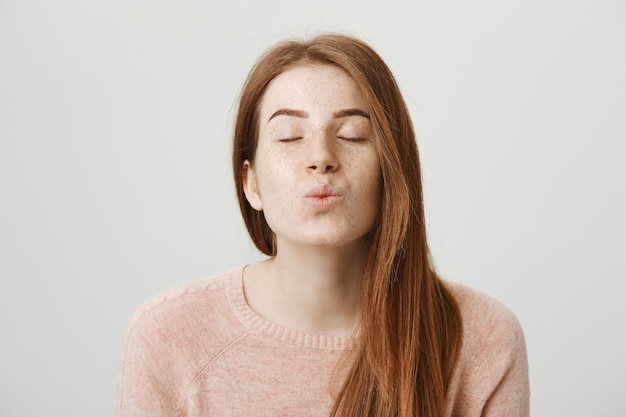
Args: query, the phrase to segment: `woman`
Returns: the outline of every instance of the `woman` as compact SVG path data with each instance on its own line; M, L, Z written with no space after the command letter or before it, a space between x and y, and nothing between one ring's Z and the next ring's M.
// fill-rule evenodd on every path
M426 240L418 153L410 117L392 74L377 54L359 39L329 33L305 42L286 41L269 50L251 71L242 91L235 129L233 163L237 193L245 223L256 246L269 259L201 281L181 285L148 301L137 311L129 326L118 385L117 416L423 416L528 416L528 375L524 338L517 320L506 307L481 293L437 278L430 261Z

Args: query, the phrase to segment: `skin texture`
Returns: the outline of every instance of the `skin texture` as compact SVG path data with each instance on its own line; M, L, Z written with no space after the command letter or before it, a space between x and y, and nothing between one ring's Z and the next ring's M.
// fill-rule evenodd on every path
M280 75L270 83L262 101L260 111L260 133L255 163L248 166L245 193L254 209L262 210L279 243L287 241L293 244L319 246L343 246L361 238L372 229L378 209L378 198L380 190L380 168L373 140L369 119L346 110L358 110L366 115L366 107L354 81L341 69L327 65L297 66ZM317 187L329 186L332 196L319 197Z
M355 82L339 67L315 64L297 66L277 76L268 86L260 106L259 119L259 135L255 161L246 161L244 165L244 192L252 208L263 211L269 225L276 235L277 253L273 259L247 267L244 281L247 299L253 309L270 320L298 329L335 334L350 334L356 321L358 284L364 261L365 236L371 231L377 216L381 186L381 169L366 105Z

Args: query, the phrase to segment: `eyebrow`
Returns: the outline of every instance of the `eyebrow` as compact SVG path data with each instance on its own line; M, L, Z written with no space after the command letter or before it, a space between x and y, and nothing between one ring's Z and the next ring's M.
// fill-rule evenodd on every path
M308 118L309 116L308 112L301 110L299 110L284 108L276 111L269 117L268 122L274 118L278 116L282 115L300 118ZM369 120L370 118L369 114L362 110L357 108L351 108L349 109L341 110L333 113L333 118L340 118L354 116L358 116L363 117Z
M357 108L350 108L352 109L347 109L336 112L333 113L333 117L336 118L346 117L353 116L360 116L365 118L369 120L370 118L369 114L362 110Z
M297 110L284 108L285 109L280 109L273 113L268 120L268 122L274 118L278 116L283 115L301 118L308 118L309 114L306 112L301 110Z

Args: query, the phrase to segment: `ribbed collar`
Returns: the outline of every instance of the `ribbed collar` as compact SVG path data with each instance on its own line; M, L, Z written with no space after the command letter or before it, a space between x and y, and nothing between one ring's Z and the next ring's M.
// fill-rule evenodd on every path
M243 276L245 265L231 271L228 277L226 285L226 291L228 299L233 311L240 321L247 327L261 333L265 336L273 338L287 344L306 348L343 351L346 350L356 350L356 345L353 339L354 338L305 333L294 329L290 329L271 322L260 316L250 308L245 298L243 283Z

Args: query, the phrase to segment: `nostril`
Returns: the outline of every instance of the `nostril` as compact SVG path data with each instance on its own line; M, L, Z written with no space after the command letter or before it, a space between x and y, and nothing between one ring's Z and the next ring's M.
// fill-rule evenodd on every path
M332 160L329 164L329 162L323 161L325 162L319 162L311 163L311 164L307 166L307 170L315 172L323 173L332 172L336 170L338 166L338 165L332 162Z

